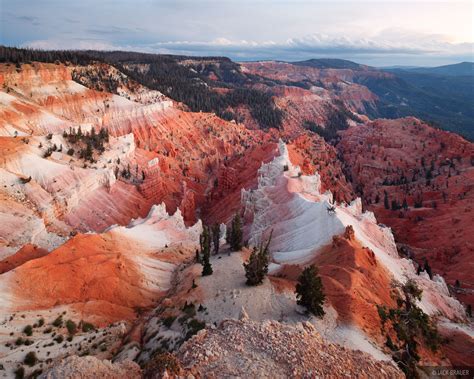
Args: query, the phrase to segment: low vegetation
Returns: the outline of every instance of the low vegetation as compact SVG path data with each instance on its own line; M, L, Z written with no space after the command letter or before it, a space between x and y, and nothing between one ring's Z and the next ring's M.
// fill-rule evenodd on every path
M386 332L386 346L391 350L393 358L398 365L408 377L417 378L418 374L416 368L417 364L420 359L418 352L418 348L422 342L435 353L438 350L442 340L438 333L435 325L430 319L416 304L416 300L421 300L422 290L417 286L416 282L410 279L403 285L394 285L394 297L397 303L397 308L389 308L385 306L378 306L377 308L382 324L382 332ZM396 336L395 340L390 337L394 334Z

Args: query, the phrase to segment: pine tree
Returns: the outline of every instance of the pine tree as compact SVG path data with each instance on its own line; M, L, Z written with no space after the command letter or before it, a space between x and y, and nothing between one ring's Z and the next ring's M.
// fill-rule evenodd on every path
M249 258L248 262L243 264L245 271L245 275L247 279L246 284L249 285L258 285L262 283L265 277L268 273L269 255L269 246L271 241L273 230L268 240L263 247L263 240L258 249L255 246Z
M211 275L213 272L212 267L210 263L210 243L211 245L209 229L207 226L204 226L203 231L200 237L200 242L202 261L203 268L202 275L203 276Z
M468 317L472 317L472 308L471 304L468 304L466 312L468 316Z
M408 209L408 205L407 200L408 199L404 198L403 203L402 205L403 209L407 210Z
M424 264L424 270L429 276L431 280L433 277L431 268L427 260L428 259L425 259Z
M212 228L212 237L214 250L214 254L217 255L219 252L220 234L220 227L218 223L215 223Z
M307 308L308 311L316 316L321 317L325 314L324 310L322 306L325 300L324 290L321 279L318 275L318 271L314 264L305 268L299 278L296 286L297 304L301 305Z
M384 205L385 209L390 209L390 206L387 192L384 192Z
M237 251L241 250L242 246L242 225L240 216L239 212L238 214L237 212L232 221L231 230L230 240L230 244L231 250L236 251Z
M199 251L197 248L195 252L195 257L196 263L201 263L201 261Z

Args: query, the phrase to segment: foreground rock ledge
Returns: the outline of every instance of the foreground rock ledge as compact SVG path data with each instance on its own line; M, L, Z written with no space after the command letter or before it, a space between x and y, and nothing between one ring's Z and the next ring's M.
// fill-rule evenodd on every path
M72 356L67 358L40 376L41 379L59 379L70 378L93 379L97 378L106 379L119 379L123 378L132 379L138 379L142 377L140 367L135 363L130 361L126 361L122 363L112 363L106 360L101 360L91 356L82 357Z
M404 378L403 373L391 363L378 361L363 352L350 350L324 340L309 322L291 326L274 321L256 322L244 319L239 321L235 320L226 320L216 329L202 331L182 346L178 355L185 371L197 377L244 377L261 378L314 377L330 377L334 378L351 377Z

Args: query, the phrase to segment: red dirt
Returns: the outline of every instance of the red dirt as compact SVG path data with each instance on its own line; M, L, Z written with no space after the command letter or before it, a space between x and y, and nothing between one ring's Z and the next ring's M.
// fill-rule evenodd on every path
M39 258L44 256L50 253L46 250L31 244L25 245L19 250L14 254L0 261L0 274L7 272L31 260Z

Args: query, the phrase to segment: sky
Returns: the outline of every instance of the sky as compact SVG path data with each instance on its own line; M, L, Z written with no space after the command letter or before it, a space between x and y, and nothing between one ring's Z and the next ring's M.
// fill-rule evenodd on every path
M1 45L47 49L79 49L124 50L191 55L216 55L227 56L237 61L258 60L280 60L293 61L325 57L346 59L375 66L407 65L412 66L433 66L474 60L474 1L401 0L397 1L371 0L292 1L288 0L212 0L31 0L0 0L0 41Z

